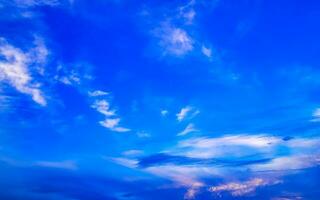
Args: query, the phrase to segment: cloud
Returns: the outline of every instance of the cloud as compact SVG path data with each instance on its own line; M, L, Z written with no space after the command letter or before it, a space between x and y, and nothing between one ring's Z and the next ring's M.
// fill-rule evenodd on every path
M63 83L63 84L70 85L80 84L81 80L80 76L79 75L79 74L74 71L72 71L67 75L63 76L59 77L60 76L55 76L55 79Z
M124 156L136 156L141 155L144 153L142 152L144 151L140 150L132 149L134 150L129 150L122 153Z
M266 134L250 135L241 134L239 135L225 135L220 137L214 138L207 138L203 137L191 139L180 142L180 146L183 147L190 147L205 148L209 148L216 147L224 145L232 146L236 145L253 147L260 148L268 147L270 145L275 144L281 142L281 138L265 135Z
M115 110L111 110L110 105L110 103L105 99L98 99L100 100L95 100L93 104L90 106L95 109L96 109L96 111L104 115L105 117L106 118L102 121L99 121L99 124L104 127L107 128L112 131L117 132L127 132L131 131L130 129L119 126L121 120L117 115ZM106 92L105 92L97 90L95 91L90 93L89 91L88 95L91 97L96 98L98 97L107 95Z
M194 8L195 2L195 0L190 0L192 1L187 2L187 4L183 5L178 8L179 12L179 17L183 19L184 19L184 20L187 25L191 25L193 22L196 15L196 12Z
M188 124L186 128L182 131L177 134L177 136L183 136L188 134L189 133L198 131L199 130L195 128L194 124L190 123L191 124Z
M274 180L272 181L260 178L253 178L253 179L243 182L232 182L216 186L210 187L209 190L211 192L217 193L224 192L230 192L232 196L241 196L252 193L256 190L256 188L269 185L273 185L281 183L282 182L278 180Z
M161 112L160 112L162 116L166 116L169 112L168 110L161 110Z
M174 8L169 10L160 6L156 11L163 13L164 18L161 19L158 24L160 24L155 28L151 28L153 29L152 34L157 40L160 47L164 55L171 55L182 58L195 50L198 51L202 51L207 57L211 58L211 49L204 47L201 48L201 39L197 37L198 33L194 22L198 12L197 5L205 3L200 1L190 0L183 3L177 3L179 4L173 3L177 6ZM144 16L151 16L150 11L144 11ZM212 7L211 5L216 4L216 0L214 3L206 3L204 5ZM154 18L155 21L159 20L158 18Z
M104 100L96 100L91 107L95 109L102 114L106 116L115 116L115 112L114 110L110 110L110 105L108 101Z
M45 106L47 102L40 88L40 83L36 82L32 76L31 72L29 67L35 65L43 65L48 52L44 46L38 43L36 47L27 52L22 51L22 50L11 45L7 43L5 39L0 38L0 56L4 58L0 62L0 81L6 82L20 92L31 96L33 100L41 106Z
M261 134L262 135L227 135L215 138L199 137L189 139L180 141L174 149L172 153L177 153L175 154L196 158L208 158L229 156L234 157L240 157L247 156L253 154L253 152L258 153L267 153L272 151L272 146L282 141L281 138L274 137Z
M212 50L211 49L204 46L202 46L201 50L203 54L209 58L213 57L212 56Z
M253 171L278 171L297 170L304 169L320 165L320 154L315 154L317 155L295 155L282 157L276 158L271 161L267 163L261 164L257 164L250 167Z
M173 147L148 156L132 155L126 155L131 158L124 158L117 162L125 166L161 177L172 181L175 187L182 187L186 188L185 199L193 199L205 186L211 186L210 179L213 177L224 182L208 188L209 191L220 196L224 192L229 193L233 196L251 195L258 187L264 187L281 183L281 176L289 174L293 170L305 169L320 165L319 138L301 138L293 137L285 141L283 136L275 136L267 134L232 134L218 137L197 137L180 141ZM244 175L251 178L246 181L235 181L229 182L230 177L240 180ZM278 173L274 174L269 172L281 170L281 174Z
M119 126L120 118L114 118L110 119L106 119L103 121L98 122L103 126L113 131L118 132L126 132L130 131L130 129L122 127Z
M310 121L319 122L320 120L320 108L317 108L313 113L313 115L312 115L314 119L313 119Z
M101 96L105 96L109 94L109 93L104 91L98 90L97 90L90 92L89 90L88 94L89 96L94 97Z
M184 199L195 199L196 196L199 192L199 188L203 186L203 184L199 183L195 183L193 186L189 187L187 191L184 196Z
M62 65L58 65L58 66L55 73L54 80L55 80L62 83L66 85L73 86L78 86L83 83L87 80L91 80L93 78L92 77L88 71L89 71L89 67L85 66L82 65L84 64L74 63L71 65L67 65L66 63L66 66Z
M185 106L187 107L182 108L179 113L176 114L177 118L178 121L182 121L189 116L192 118L193 117L200 113L200 111L199 110L195 110L194 108L190 106Z
M111 160L110 159L114 162L120 165L130 168L137 168L138 161L134 159L132 159L117 157L119 158L106 158L107 160Z
M159 30L160 44L164 50L165 53L167 53L178 56L181 56L189 52L193 49L193 44L194 42L190 36L186 31L181 28L175 27L173 25L167 24L165 23Z
M59 168L63 169L76 170L78 168L75 162L73 161L59 161L61 162L53 161L38 161L33 163L33 166L45 167L50 168Z

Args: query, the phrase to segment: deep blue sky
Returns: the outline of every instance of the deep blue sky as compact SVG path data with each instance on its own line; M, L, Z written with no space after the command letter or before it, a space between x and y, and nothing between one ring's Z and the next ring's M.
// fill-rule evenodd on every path
M172 199L224 199L317 200L320 195L318 186L320 182L320 61L320 5L319 1L213 0L165 0L143 1L102 0L0 0L0 199L9 200L23 199L76 200L115 199L119 200Z

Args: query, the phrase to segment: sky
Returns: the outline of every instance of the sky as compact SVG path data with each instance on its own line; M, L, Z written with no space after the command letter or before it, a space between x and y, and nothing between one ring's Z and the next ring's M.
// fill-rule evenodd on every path
M216 199L223 200L237 199L282 200L318 200L320 195L320 61L320 1L285 0L281 1L269 0L155 0L151 1L99 0L0 0L0 200L161 200L165 199L198 200Z

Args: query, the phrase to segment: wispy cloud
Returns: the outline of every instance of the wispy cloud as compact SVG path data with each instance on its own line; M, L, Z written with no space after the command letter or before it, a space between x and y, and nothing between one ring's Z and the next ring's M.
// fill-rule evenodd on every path
M186 128L182 131L177 134L177 136L183 136L193 132L195 132L199 130L195 128L194 124L190 123L191 124L188 124Z
M64 84L67 85L77 85L81 83L81 79L78 73L74 71L72 71L66 75L60 76L57 75L53 78L55 78L55 80L59 81Z
M36 65L43 65L48 52L44 45L38 44L39 45L29 51L25 52L20 49L13 46L7 43L5 39L0 38L0 54L3 58L0 62L0 81L4 81L13 87L18 91L25 94L30 95L34 101L40 105L45 106L47 102L41 90L41 84L36 81L32 75L29 67Z
M103 121L99 121L99 124L104 127L107 128L112 131L117 132L126 132L131 131L130 129L123 127L120 126L120 122L121 120L116 113L116 110L112 110L110 107L110 102L105 99L97 99L99 100L95 100L91 107L97 110L97 112L98 112L105 116L105 118ZM98 90L97 90L93 92L89 92L88 95L93 98L95 98L108 95L108 93Z
M131 149L133 150L129 150L122 153L124 156L138 156L143 154L143 151L141 150Z
M292 155L283 157L279 157L274 159L268 163L252 165L250 168L255 171L280 171L295 170L299 170L308 168L320 165L320 154L316 153L314 154L316 155Z
M211 49L206 47L207 46L202 46L201 49L202 53L209 58L213 57L212 56L212 50Z
M319 138L294 138L289 140L285 140L281 137L272 136L265 134L239 134L235 135L224 135L220 137L211 138L205 137L197 137L189 139L179 141L178 145L172 150L172 153L185 156L196 158L207 158L230 157L237 158L251 155L256 154L261 154L268 155L272 156L276 152L278 148L287 149L293 153L308 153L315 152L317 148L320 144Z
M191 118L195 116L200 113L200 111L190 106L185 106L187 107L182 108L179 113L176 114L177 118L178 121L182 121L187 118L189 118L187 117Z
M192 50L194 41L191 37L184 29L176 27L168 23L163 23L163 24L160 28L156 30L158 37L160 37L160 44L163 49L165 54L169 53L177 56L181 56L184 55Z
M104 91L98 90L97 90L90 92L89 90L88 94L89 96L94 97L101 96L105 96L109 94L109 93Z
M168 115L169 111L164 109L165 110L161 110L160 112L162 116L164 116Z
M120 165L130 168L137 168L138 160L125 158L119 157L111 158L105 157L105 159L110 160Z
M115 110L110 110L110 103L108 101L104 100L96 100L91 107L95 109L102 114L106 116L115 116Z
M90 67L86 66L82 66L85 64L79 63L74 63L70 64L61 64L57 66L56 71L54 76L54 80L64 84L66 85L78 87L78 89L80 88L79 86L87 81L92 79L92 77L88 71L89 71Z
M312 117L313 115L313 119L310 121L319 122L320 122L320 108L317 108L313 113Z
M196 32L195 24L195 20L198 12L199 12L197 5L203 4L198 1L192 0L182 3L180 2L175 8L165 13L165 18L162 19L157 28L153 28L152 32L154 37L156 37L159 42L158 43L164 55L172 55L178 57L183 57L195 51L200 51L207 57L211 59L212 54L211 49L205 46L201 46L201 39L196 36L200 34ZM212 7L212 2L209 7ZM209 6L207 3L206 6Z
M113 131L118 132L126 132L130 131L130 129L122 127L119 126L120 118L108 118L110 119L106 119L103 121L98 122L103 126Z
M196 12L194 8L196 2L194 1L196 0L190 0L190 1L186 3L187 4L181 6L178 8L179 12L179 17L183 19L184 19L184 20L187 25L191 25L193 22L196 15Z
M261 178L253 178L253 179L243 182L231 182L224 184L223 184L216 186L210 187L209 190L211 192L217 193L218 194L222 192L229 192L233 195L231 196L241 196L246 195L252 193L256 190L256 188L269 185L273 185L281 183L281 181L277 180L269 180Z

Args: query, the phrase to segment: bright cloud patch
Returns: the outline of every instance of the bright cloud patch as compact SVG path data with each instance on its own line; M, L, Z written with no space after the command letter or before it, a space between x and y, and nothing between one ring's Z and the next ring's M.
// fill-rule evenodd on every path
M180 28L177 28L173 26L169 25L165 25L159 30L160 44L163 48L165 53L167 53L172 54L177 56L181 56L189 52L193 49L193 43L194 43L190 35L184 30Z
M203 54L209 58L213 57L212 56L212 50L211 49L204 46L202 46L201 50Z
M182 131L177 134L179 136L187 135L187 134L198 131L199 130L195 128L194 124L190 123L191 124L188 124L186 128Z
M45 106L47 102L41 90L41 84L36 81L32 76L31 67L32 66L36 69L33 65L38 65L43 66L47 52L44 46L37 46L29 51L25 52L20 49L13 46L9 44L2 38L0 42L0 54L2 58L0 61L0 81L6 82L20 92L31 96L34 101L40 105Z
M257 189L256 188L265 186L270 185L281 183L281 181L275 180L277 181L264 180L266 179L259 178L255 178L244 182L232 182L216 186L210 187L209 190L211 192L218 193L225 192L229 192L234 196L241 196L249 194L255 191Z
M292 170L311 168L320 164L320 151L316 148L320 146L319 138L292 138L289 140L285 138L274 136L270 136L266 134L250 135L229 135L213 138L200 137L183 140L170 149L166 149L162 153L141 157L137 157L130 155L130 158L120 158L135 164L130 166L130 168L139 169L144 171L170 180L174 182L179 186L188 188L185 194L186 199L193 199L201 188L207 187L210 192L220 195L226 192L236 196L240 196L252 194L257 188L264 187L281 183L281 176L291 173ZM234 181L214 186L209 187L207 180L214 177L227 180L232 176L235 180L240 179L242 173L251 178L247 181ZM267 175L270 171L281 171L281 174ZM264 175L265 172L267 178L261 177L256 179L256 176ZM273 157L281 153L283 157Z
M176 114L177 118L178 121L182 121L187 118L191 118L195 116L201 112L190 106L185 106L187 107L182 108L179 113Z
M98 99L90 106L95 109L100 113L104 115L106 119L102 121L99 122L100 125L112 131L119 132L127 132L131 130L120 126L120 120L122 120L118 117L117 116L116 111L111 109L110 106L110 102L105 99ZM108 95L108 93L98 90L97 90L93 92L89 92L89 96L95 98Z

